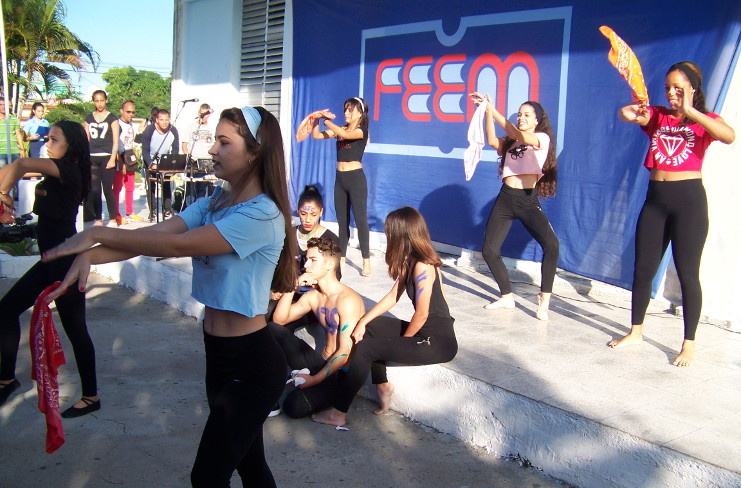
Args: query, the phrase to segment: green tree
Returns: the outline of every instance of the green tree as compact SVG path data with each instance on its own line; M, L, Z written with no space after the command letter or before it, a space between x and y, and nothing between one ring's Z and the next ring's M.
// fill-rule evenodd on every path
M156 72L141 70L137 70L131 66L111 68L102 75L103 80L107 83L106 90L109 98L108 109L114 113L118 114L118 109L125 100L132 100L137 108L138 116L148 116L150 108L155 107L169 109L171 94L171 77L164 78Z
M70 75L60 65L70 67L75 70L83 68L86 60L95 68L99 57L91 46L72 33L63 23L66 13L66 8L62 0L2 0L4 23L8 61L9 82L11 86L11 97L15 113L25 102L32 91L42 95L59 88L59 84L70 87Z

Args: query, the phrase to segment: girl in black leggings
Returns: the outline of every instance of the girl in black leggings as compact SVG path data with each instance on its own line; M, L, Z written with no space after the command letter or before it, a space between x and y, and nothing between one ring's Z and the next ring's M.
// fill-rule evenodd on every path
M73 122L62 121L51 128L47 145L49 158L22 158L0 169L0 197L7 217L13 207L13 200L7 193L26 172L44 173L45 177L36 187L33 211L38 215L38 243L41 253L61 243L76 233L75 221L79 206L90 189L90 157L87 137L81 125ZM74 259L73 255L54 262L37 262L27 273L22 276L0 301L0 396L0 405L5 402L10 394L21 385L15 377L15 369L20 337L19 316L33 305L39 294L48 286L63 279ZM63 417L76 417L100 409L100 402L97 392L94 345L88 333L85 316L85 297L81 291L75 289L55 300L64 330L72 344L82 387L82 399L62 413Z
M543 212L538 197L548 198L555 195L557 175L555 143L548 116L540 104L534 101L527 101L520 106L516 126L497 111L487 93L486 98L486 131L489 144L498 151L501 161L499 170L503 183L487 223L482 254L500 289L501 298L486 305L485 309L513 309L515 305L508 274L501 257L501 247L514 219L520 220L531 235L541 245L544 254L541 270L541 292L538 297L537 319L547 320L549 305L559 254L559 242L547 218ZM496 137L494 120L504 129L506 136ZM475 92L472 96L475 104L483 103L484 97Z
M707 111L702 86L702 74L698 66L688 60L671 66L666 75L665 92L669 107L644 105L637 103L627 105L619 111L619 119L640 125L651 141L644 165L651 172L647 196L636 227L634 276L632 295L632 324L630 333L609 343L609 347L616 348L642 343L643 323L651 292L651 284L663 255L671 241L674 261L681 286L684 321L684 339L680 353L672 363L677 366L689 366L695 358L695 335L702 307L702 294L699 276L700 260L708 230L708 211L706 195L702 182L701 168L707 146L716 139L729 145L735 138L735 132L718 115Z
M328 110L320 111L321 116L315 120L312 133L314 139L337 138L337 165L334 198L335 209L338 221L341 256L341 262L345 262L346 253L349 236L350 208L352 208L357 228L363 262L361 275L370 276L369 226L367 216L367 203L368 191L366 177L362 167L362 158L369 138L368 125L368 106L364 99L357 97L351 97L344 102L344 114L346 125L340 126L334 122L335 115ZM324 119L325 130L321 131L319 127L319 119Z
M386 261L389 267L389 275L396 281L390 292L360 319L352 335L355 344L352 355L349 370L337 379L332 407L311 417L317 422L340 426L344 425L350 404L370 373L377 389L380 406L374 413L379 414L385 413L389 408L394 387L386 378L385 361L409 365L424 365L448 362L455 357L458 347L451 316L442 289L442 277L439 269L442 263L430 240L429 232L423 217L418 211L410 207L404 207L389 213L385 223L385 232L387 240ZM383 315L397 303L404 291L412 301L415 311L410 321L404 321Z

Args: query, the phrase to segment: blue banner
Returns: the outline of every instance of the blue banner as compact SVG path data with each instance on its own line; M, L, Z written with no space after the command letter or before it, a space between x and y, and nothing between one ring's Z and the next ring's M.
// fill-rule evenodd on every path
M480 251L486 222L500 187L497 152L486 146L473 179L465 182L463 161L468 125L474 109L467 94L473 91L490 93L499 110L511 117L525 99L538 100L548 113L554 128L559 167L558 196L542 202L561 244L559 268L627 288L632 280L635 223L645 196L648 173L642 166L649 140L638 127L617 121L617 108L631 102L630 89L606 58L611 44L597 29L603 24L612 27L635 51L643 67L652 104L664 104L664 74L671 64L689 58L704 69L706 95L711 108L723 91L741 32L741 2L707 0L699 9L696 2L686 2L686 7L661 8L661 2L521 1L514 10L510 1L471 1L459 4L438 0L419 2L305 0L294 2L293 128L313 110L328 108L341 117L343 100L359 95L369 103L370 139L363 162L369 185L368 211L371 230L381 231L387 213L405 204L418 208L428 221L433 240ZM294 204L304 185L318 183L325 197L325 219L336 220L332 202L336 156L334 142L309 139L301 143L292 142L291 189ZM517 221L503 245L503 255L540 262L543 252Z

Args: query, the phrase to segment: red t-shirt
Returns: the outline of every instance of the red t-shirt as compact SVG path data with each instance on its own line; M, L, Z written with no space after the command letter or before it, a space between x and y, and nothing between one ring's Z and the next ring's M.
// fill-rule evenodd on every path
M651 141L644 165L649 170L654 168L665 171L677 172L684 171L701 171L706 148L716 139L712 136L699 124L694 122L685 126L681 125L682 119L671 116L669 109L663 106L649 106L650 119L647 125L642 128ZM710 113L705 114L712 118L720 118L716 113Z

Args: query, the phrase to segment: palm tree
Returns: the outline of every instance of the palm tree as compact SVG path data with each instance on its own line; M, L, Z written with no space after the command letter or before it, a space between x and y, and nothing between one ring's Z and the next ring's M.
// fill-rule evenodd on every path
M42 96L57 87L59 83L70 87L70 75L59 65L65 65L75 70L84 67L86 59L95 70L99 57L93 48L70 31L63 23L66 13L65 4L60 0L2 0L2 4L5 27L9 79L12 102L16 114L32 91Z

